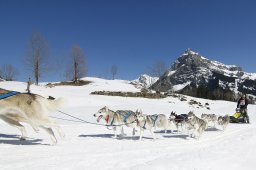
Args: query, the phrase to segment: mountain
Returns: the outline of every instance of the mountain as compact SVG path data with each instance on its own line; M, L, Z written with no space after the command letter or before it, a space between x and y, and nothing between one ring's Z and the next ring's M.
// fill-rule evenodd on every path
M142 88L148 88L154 84L159 78L157 77L152 77L148 75L144 74L142 75L137 79L132 81L131 80L131 84L132 84L137 88L141 89Z
M203 97L215 99L222 99L225 95L231 98L240 92L250 94L256 96L256 73L250 73L244 72L242 68L234 65L226 65L220 62L216 61L212 61L202 56L188 48L185 53L180 56L165 73L161 76L157 82L152 85L152 89L160 91L172 91L190 95L198 97Z

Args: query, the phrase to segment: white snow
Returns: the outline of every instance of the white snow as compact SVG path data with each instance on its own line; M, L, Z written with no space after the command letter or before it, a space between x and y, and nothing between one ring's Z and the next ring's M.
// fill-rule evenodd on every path
M201 57L200 55L201 59L205 60L209 60L208 59L202 56Z
M173 91L177 91L181 90L191 83L191 81L189 81L183 84L178 84L173 86L172 89Z
M185 134L169 133L165 134L158 130L156 134L157 140L153 141L151 135L146 131L142 142L138 140L138 132L135 138L131 138L132 130L128 128L124 128L127 136L123 138L114 139L112 130L109 130L105 127L81 123L72 118L68 117L57 112L51 114L60 125L66 134L65 140L59 140L58 144L54 146L50 146L51 141L46 133L42 129L36 134L29 125L24 124L28 131L29 139L26 141L19 141L19 131L0 120L0 170L88 170L114 170L118 169L143 170L229 170L251 170L255 169L256 147L256 105L249 105L249 115L251 119L251 124L229 124L225 132L211 128L204 132L200 140L187 137ZM88 121L96 123L95 119L92 115L98 111L101 107L106 106L114 110L123 109L121 110L129 109L133 110L140 109L146 114L164 114L169 115L171 111L175 111L179 114L186 113L192 109L199 117L201 113L214 113L218 115L233 114L237 103L224 101L216 101L187 97L188 101L191 99L210 104L210 111L203 107L192 107L185 101L182 102L177 98L170 97L162 99L154 99L136 98L89 95L93 91L99 90L124 91L139 91L134 86L123 80L106 80L94 78L86 78L86 80L94 81L91 84L79 87L63 86L47 88L43 86L31 86L32 92L45 96L63 97L69 102L61 110L72 115ZM26 83L18 82L0 82L0 88L4 88L24 92L26 88ZM217 129L222 129L218 125ZM172 130L177 130L173 126Z
M171 71L168 71L167 75L168 77L172 75L177 71L175 70Z
M211 69L219 71L222 71L225 76L233 77L237 77L236 75L240 72L238 71L231 71L230 68L234 68L238 66L234 65L226 65L220 62L216 61L211 61L212 65L210 67ZM242 72L245 74L240 78L243 79L248 79L255 80L256 78L256 73L254 73Z
M245 72L245 73L241 78L243 79L247 79L256 80L256 73L249 73Z
M190 49L187 49L183 55L198 55L198 53L193 51L189 48Z
M236 77L236 74L239 72L237 71L230 71L229 69L234 67L238 67L234 65L226 65L220 62L216 61L211 61L212 66L211 64L210 67L211 69L223 72L224 75L227 76L232 77Z

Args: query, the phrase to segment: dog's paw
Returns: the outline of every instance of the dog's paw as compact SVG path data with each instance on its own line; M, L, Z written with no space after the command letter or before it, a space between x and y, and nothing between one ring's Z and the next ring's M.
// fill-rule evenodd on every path
M26 139L26 137L20 137L20 139L21 141L25 141Z

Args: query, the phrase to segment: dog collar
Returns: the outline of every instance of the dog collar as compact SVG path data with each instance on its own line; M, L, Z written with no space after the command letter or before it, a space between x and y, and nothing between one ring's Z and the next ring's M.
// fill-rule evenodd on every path
M109 115L107 115L105 119L105 120L108 125L109 119Z

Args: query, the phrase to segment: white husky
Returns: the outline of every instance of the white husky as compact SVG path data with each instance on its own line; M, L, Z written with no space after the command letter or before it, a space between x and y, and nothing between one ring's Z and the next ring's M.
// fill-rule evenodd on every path
M219 116L217 121L220 126L222 126L223 132L225 130L230 121L230 116L228 115L224 115L226 116Z
M201 120L202 118L204 120L208 123L212 122L215 128L215 125L217 121L217 116L214 114L202 114L201 116Z
M62 103L61 99L54 100L45 98L41 96L35 94L25 93L17 93L17 94L7 98L0 100L0 119L13 126L18 128L22 134L21 139L24 140L26 139L27 135L25 128L20 122L25 122L32 126L35 131L38 132L40 127L47 131L47 132L51 137L53 144L57 144L57 139L53 131L53 127L58 131L61 137L65 137L61 130L59 126L52 120L48 117L48 113L57 109Z
M192 126L194 130L193 133L192 132L191 136L193 135L195 138L195 134L194 132L197 131L198 133L197 139L199 139L203 132L204 131L206 130L207 126L207 122L204 120L197 117L193 112L189 112L188 115L187 122L189 125L191 129Z
M137 124L140 128L140 140L142 140L142 137L145 129L149 130L155 141L156 138L154 133L154 129L159 128L163 128L165 131L166 134L167 130L168 126L169 128L169 123L167 118L166 115L163 114L149 115L142 114L141 110L140 112L136 111L137 123Z
M133 137L135 134L136 122L135 113L132 111L121 111L121 110L114 112L116 111L111 110L107 107L106 106L102 108L98 110L99 111L92 116L97 117L97 122L99 122L102 118L106 121L106 125L111 126L113 126L113 128L115 139L117 136L116 131L117 129L121 130L121 135L124 136L123 126L133 127Z

